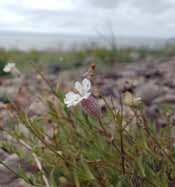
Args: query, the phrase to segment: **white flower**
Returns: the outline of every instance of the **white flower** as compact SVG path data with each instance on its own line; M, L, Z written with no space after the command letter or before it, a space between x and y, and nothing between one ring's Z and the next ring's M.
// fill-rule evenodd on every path
M79 81L75 82L74 88L76 89L78 93L72 92L72 91L67 93L65 96L64 103L68 106L66 107L74 106L81 102L81 101L85 99L85 100L88 99L91 94L90 90L91 88L91 83L88 79L84 79L81 84Z
M15 67L15 63L8 63L8 65L7 63L3 69L4 72L8 73L12 71Z

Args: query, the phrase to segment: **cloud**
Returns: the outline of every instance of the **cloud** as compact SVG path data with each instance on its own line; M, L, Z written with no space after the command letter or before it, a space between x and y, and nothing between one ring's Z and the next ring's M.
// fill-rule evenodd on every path
M118 0L63 0L65 1L57 0L18 0L7 0L5 1L0 1L0 26L1 30L7 29L8 30L30 31L37 32L53 32L75 34L99 34L97 33L110 34L113 32L117 35L138 36L151 36L164 37L175 36L174 30L175 26L174 20L175 14L175 0L124 0L126 1Z
M90 5L101 8L115 8L123 1L121 0L90 0L88 1L89 5Z
M30 9L41 10L58 10L56 11L63 10L71 10L75 8L75 5L72 0L63 0L65 1L57 0L36 0L38 1L34 0L30 0L26 1L27 0L22 0L21 3L22 6L26 8L26 7Z
M130 1L131 5L132 5L136 7L140 10L145 12L154 14L159 13L161 13L167 11L174 5L175 5L175 2L174 2L170 0L132 0Z

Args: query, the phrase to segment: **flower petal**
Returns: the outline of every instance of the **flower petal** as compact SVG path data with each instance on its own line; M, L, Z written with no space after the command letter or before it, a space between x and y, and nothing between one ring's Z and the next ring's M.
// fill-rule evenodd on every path
M76 97L77 97L75 93L73 92L68 92L65 96L64 103L67 104L73 101L73 99L74 101Z
M73 93L75 92L68 92L65 97L64 102L67 106L68 107L77 105L81 100L81 96L78 94Z
M86 92L82 98L84 99L88 99L91 94L92 93L88 92L87 93Z
M76 81L75 84L74 88L81 94L79 95L83 95L84 93L83 87L80 82Z
M84 92L86 93L87 92L91 89L91 83L88 79L84 79L82 82Z

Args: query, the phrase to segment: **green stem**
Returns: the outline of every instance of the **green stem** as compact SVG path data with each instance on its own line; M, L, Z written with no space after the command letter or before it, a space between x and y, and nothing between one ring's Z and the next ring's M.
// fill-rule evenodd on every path
M120 145L121 157L122 171L124 176L125 174L125 153L124 149L123 134L123 107L122 96L120 93L120 103L121 109L120 114L121 112L121 120L119 124L119 129L120 127L119 131L120 137Z

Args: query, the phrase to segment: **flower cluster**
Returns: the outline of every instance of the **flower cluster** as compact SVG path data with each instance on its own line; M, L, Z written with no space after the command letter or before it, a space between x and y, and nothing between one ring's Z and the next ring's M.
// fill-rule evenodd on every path
M20 71L16 68L16 64L14 63L9 63L5 65L3 69L4 72L6 73L10 73L15 76L20 76L21 75Z
M4 72L9 73L14 69L16 68L16 67L15 63L8 63L8 65L7 63L3 69Z

